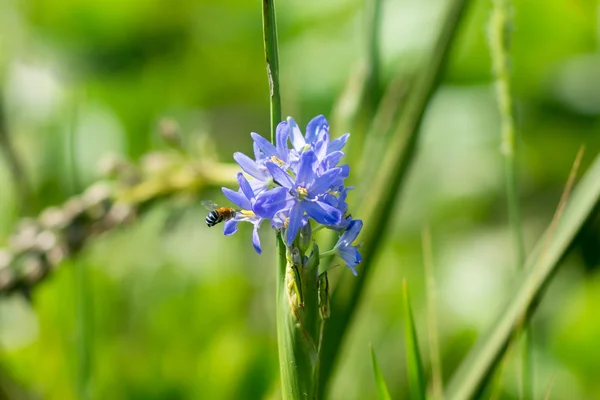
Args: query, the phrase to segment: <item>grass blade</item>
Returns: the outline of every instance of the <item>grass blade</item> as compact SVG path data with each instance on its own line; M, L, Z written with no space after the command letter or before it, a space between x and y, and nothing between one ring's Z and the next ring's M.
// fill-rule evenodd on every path
M437 293L435 279L433 269L431 237L430 231L427 227L422 234L423 260L426 285L427 307L429 338L429 344L432 374L432 397L435 399L441 399L443 396L443 387L442 378L441 359L439 347L438 333L437 329L436 306Z
M387 386L376 358L376 356L372 346L370 346L372 361L374 375L378 392L378 400L391 400Z
M496 95L501 121L501 130L502 140L501 151L504 159L509 220L513 238L513 250L515 258L515 267L520 268L524 266L526 257L517 180L516 149L516 133L511 92L509 64L509 43L511 20L511 0L495 0L489 26L490 50L495 78ZM532 355L532 333L529 325L525 323L520 351L521 360L520 399L525 400L530 400L534 398L534 393Z
M332 297L331 316L324 332L318 398L324 398L330 376L334 370L340 346L359 302L372 265L390 220L389 215L380 211L392 209L401 185L405 178L414 156L419 129L426 108L437 87L446 64L450 49L470 0L453 0L450 4L436 44L431 54L411 91L399 123L396 128L385 158L381 160L382 170L369 189L372 195L369 199L369 204L364 204L357 214L365 220L365 231L360 238L364 240L362 269L357 278L343 274Z
M515 293L511 295L508 304L496 320L495 324L485 336L481 337L454 375L448 387L447 399L472 399L481 389L493 369L499 362L513 334L520 329L523 320L531 316L531 307L539 298L573 239L600 200L600 155L598 155L574 191L572 197L566 202L574 176L573 170L554 219L527 260L522 275L519 279L520 284ZM574 166L576 170L578 160Z
M549 400L551 395L553 386L555 381L556 376L555 372L552 376L547 388L544 398L544 400Z
M409 381L409 390L410 398L414 400L424 400L426 392L426 384L423 371L423 367L419 348L417 335L412 312L406 279L403 279L403 296L406 353L407 369Z

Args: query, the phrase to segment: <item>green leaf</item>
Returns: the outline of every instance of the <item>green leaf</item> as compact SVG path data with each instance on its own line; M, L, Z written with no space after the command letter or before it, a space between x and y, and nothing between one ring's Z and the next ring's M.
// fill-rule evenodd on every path
M370 346L373 368L373 370L378 391L378 399L383 400L391 400L387 386L378 363L376 357L375 353L372 346Z
M515 292L511 294L509 302L487 334L481 337L454 375L449 385L446 399L469 399L475 397L482 389L491 373L500 361L512 335L519 330L522 323L531 317L533 305L537 303L545 287L550 280L573 239L600 200L600 155L598 155L574 191L564 210L550 225L528 258L523 269L524 273L518 278L519 285Z
M330 378L335 369L339 351L359 303L381 245L385 240L385 234L391 220L388 213L381 210L392 210L407 175L416 151L418 134L425 111L441 79L451 47L470 0L453 0L448 4L447 12L438 35L438 39L430 55L415 80L399 121L394 129L385 155L379 156L377 163L383 167L376 176L369 180L362 181L364 188L369 191L369 196L365 196L365 201L357 212L366 223L360 238L364 244L361 251L363 258L358 277L343 274L336 286L335 295L331 297L331 315L324 329L320 356L321 362L318 398L325 398Z
M405 335L406 353L407 369L409 381L409 393L411 399L420 400L424 400L426 392L426 385L423 372L423 368L419 348L417 335L410 303L409 295L406 280L403 280L403 287L404 311Z

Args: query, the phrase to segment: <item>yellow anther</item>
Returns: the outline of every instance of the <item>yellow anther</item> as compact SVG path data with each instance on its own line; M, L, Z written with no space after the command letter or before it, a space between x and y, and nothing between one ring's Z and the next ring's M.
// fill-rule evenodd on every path
M254 218L256 216L254 212L250 210L241 210L240 213L245 217L250 218Z
M299 186L297 189L299 196L300 199L306 198L308 196L308 192L306 188L302 187Z
M272 156L271 159L271 161L279 165L279 166L283 166L285 163L284 161L275 156Z
M284 222L284 227L287 228L288 228L289 222L289 218L286 218Z

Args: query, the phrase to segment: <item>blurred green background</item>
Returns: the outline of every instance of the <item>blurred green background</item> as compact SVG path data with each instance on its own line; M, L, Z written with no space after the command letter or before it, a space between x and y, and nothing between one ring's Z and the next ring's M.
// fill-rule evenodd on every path
M252 154L250 131L269 136L268 89L263 57L260 3L252 1L160 0L0 0L0 85L8 127L33 188L32 214L61 203L77 192L73 169L84 188L99 178L98 166L104 155L115 154L136 162L147 152L165 148L157 132L157 123L165 116L177 120L189 148L197 148L198 138L211 137L216 158L231 163L234 150ZM78 361L75 263L89 273L91 399L280 399L274 306L275 275L273 233L262 228L263 256L255 254L246 225L233 237L223 237L219 228L209 230L204 223L206 212L198 203L185 208L178 223L164 229L174 205L168 201L154 205L138 222L97 238L74 260L69 260L33 291L31 304L18 294L0 298L0 385L11 399L76 399ZM429 225L433 239L434 266L438 284L438 318L445 380L450 376L479 333L489 325L516 282L507 220L503 163L499 149L500 135L487 40L490 1L474 1L460 32L444 81L427 111L417 157L401 201L389 215L393 222L343 351L330 394L331 399L364 399L376 396L368 344L373 344L394 399L407 397L400 304L402 277L409 279L423 353L428 354L421 242L422 229ZM600 34L598 1L515 0L511 60L519 141L519 178L528 250L550 221L579 146L587 144L582 171L600 150ZM553 380L552 398L600 399L599 363L600 249L598 218L575 242L533 321L536 388L539 398ZM316 114L330 115L347 79L365 57L365 3L357 0L314 1L277 1L283 110L303 126ZM397 74L417 72L437 33L446 2L441 0L385 0L381 32L381 90ZM6 239L19 219L21 209L6 163L0 166L0 234ZM514 351L503 373L503 398L517 398L518 370ZM76 135L75 163L70 162L69 133ZM224 202L219 189L198 196Z

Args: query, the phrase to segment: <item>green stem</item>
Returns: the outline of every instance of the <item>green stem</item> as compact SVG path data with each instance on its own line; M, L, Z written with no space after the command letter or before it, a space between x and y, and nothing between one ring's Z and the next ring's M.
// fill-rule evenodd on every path
M275 137L276 127L282 119L280 91L279 84L279 69L278 46L278 41L276 21L274 0L263 0L263 30L264 48L267 72L270 92L271 142L275 144Z
M525 262L526 256L523 235L521 211L519 205L519 197L517 181L516 150L516 132L513 113L514 107L511 95L509 64L509 31L511 22L510 15L511 4L509 0L495 0L490 23L490 48L492 61L496 82L496 93L501 122L501 148L504 159L509 221L512 233L514 254L515 258L514 262L517 268L521 268ZM530 400L534 398L533 386L532 355L530 324L526 323L523 327L524 331L521 347L521 389L520 398L524 400Z
M76 328L78 368L77 373L77 391L79 400L91 399L91 378L92 374L91 361L91 335L90 322L91 318L90 309L90 283L86 267L82 261L75 259L75 276L76 296L77 300L76 307Z
M281 234L277 234L277 286L276 293L277 315L277 332L282 391L282 397L284 400L289 399L299 399L308 398L311 388L306 386L304 381L300 378L303 376L310 376L312 369L310 365L310 361L303 357L303 351L298 345L301 340L298 336L300 331L297 327L297 316L291 310L287 284L286 285L287 268L286 248L281 237Z
M369 188L372 195L368 198L369 204L365 204L357 214L364 217L366 232L361 236L364 241L362 267L358 277L354 278L344 274L336 286L337 290L332 298L331 317L325 327L322 348L322 356L320 374L319 398L324 398L328 382L334 369L341 344L354 315L376 254L390 221L389 213L381 210L392 210L402 181L403 183L416 150L416 144L421 122L427 106L438 85L445 67L451 45L454 40L469 0L453 0L450 6L435 46L430 57L426 62L404 109L400 122L395 131L386 155L380 164L383 168Z
M320 253L320 258L323 258L335 255L336 254L336 250L334 249L333 249Z
M75 273L76 313L76 332L78 368L77 375L77 392L79 400L86 400L92 397L91 389L92 373L92 332L91 328L92 296L89 274L86 266L83 261L77 257L73 258ZM71 116L70 127L68 135L68 158L71 182L72 195L81 192L81 186L76 159L77 135L76 128L77 124L79 95L73 105L73 112Z
M313 397L313 381L316 358L316 346L313 340L315 324L311 323L315 320L310 314L304 312L303 307L307 310L317 308L309 302L317 296L313 293L307 293L309 288L293 274L291 278L305 293L302 299L292 298L293 293L289 286L290 281L289 272L303 267L292 265L280 232L277 236L278 271L277 276L276 303L277 307L277 331L282 390L282 399L307 399ZM275 145L276 135L276 127L282 119L279 83L279 68L277 32L274 0L263 0L263 32L265 56L270 93L271 142ZM296 298L300 293L296 292Z
M446 392L446 398L459 400L475 398L504 353L512 337L519 332L521 322L531 317L535 307L540 301L544 290L556 273L559 263L565 256L576 235L600 203L600 154L596 157L570 197L570 191L581 156L579 154L553 220L528 257L524 268L516 281L519 287L510 295L508 303L503 311L497 317L493 318L494 324L487 334L481 336L453 375Z

